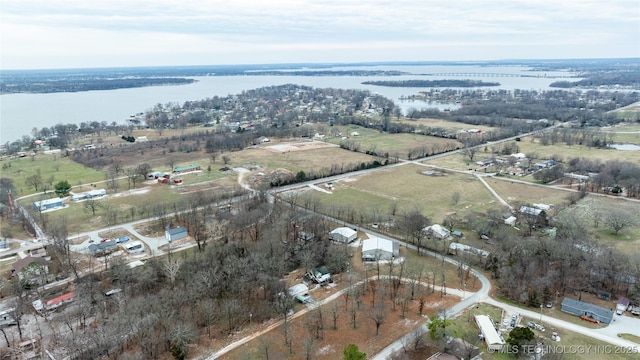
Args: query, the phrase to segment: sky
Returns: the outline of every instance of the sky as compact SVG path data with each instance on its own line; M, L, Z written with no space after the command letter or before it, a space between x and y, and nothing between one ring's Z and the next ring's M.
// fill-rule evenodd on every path
M528 0L260 0L0 0L0 69L30 69L239 64L413 61L474 61L516 59L619 58L640 57L640 0Z

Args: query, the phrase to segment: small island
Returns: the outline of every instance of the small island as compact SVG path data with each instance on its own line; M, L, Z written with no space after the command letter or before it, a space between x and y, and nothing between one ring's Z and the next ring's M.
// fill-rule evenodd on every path
M468 80L470 79L462 80L445 79L441 80L407 80L385 81L368 81L362 82L362 84L371 85L393 87L464 87L475 87L498 86L501 84L497 82L488 82L476 80Z

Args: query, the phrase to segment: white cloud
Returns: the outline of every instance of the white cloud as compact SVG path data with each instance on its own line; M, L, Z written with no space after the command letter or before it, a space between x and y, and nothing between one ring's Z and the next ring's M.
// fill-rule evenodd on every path
M116 0L91 1L77 0L3 0L0 25L2 36L2 68L202 64L211 63L256 62L255 51L260 51L260 59L271 59L275 62L313 61L446 60L476 59L529 57L535 47L536 58L599 57L640 57L639 39L640 5L636 0L607 2L586 0L552 1L510 0L484 1L459 0L455 1L379 0L346 1L328 0L236 0L232 1Z

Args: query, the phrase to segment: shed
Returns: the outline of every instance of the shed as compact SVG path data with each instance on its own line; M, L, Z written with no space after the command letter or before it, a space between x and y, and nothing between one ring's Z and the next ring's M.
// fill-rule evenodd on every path
M186 228L187 227L179 226L175 228L167 228L165 232L165 237L169 242L178 240L186 238L188 236L188 232Z
M607 324L608 324L613 320L614 311L589 303L566 297L562 300L562 311L570 313L579 316L585 316Z
M501 350L505 342L500 336L497 332L489 316L485 315L475 315L475 321L481 333L489 351L497 351Z
M450 235L450 231L444 227L438 224L436 224L429 226L425 227L422 231L428 236L430 237L434 237L438 239L443 240L447 239Z
M58 197L37 201L33 203L33 207L38 211L42 211L56 208L61 207L63 207L62 199Z
M303 231L300 231L298 234L297 238L301 241L306 242L313 240L315 237L315 235L316 234Z
M357 238L357 232L351 228L345 227L340 227L335 229L329 233L329 239L338 242L349 243L353 241Z
M389 260L393 259L393 257L398 255L398 253L394 251L394 241L375 237L363 240L362 251L362 260L367 261L385 260Z
M137 254L145 251L144 244L140 241L132 241L125 244L123 245L124 249L130 254Z
M504 223L507 225L514 226L517 220L518 219L514 216L509 216L508 218L504 219Z

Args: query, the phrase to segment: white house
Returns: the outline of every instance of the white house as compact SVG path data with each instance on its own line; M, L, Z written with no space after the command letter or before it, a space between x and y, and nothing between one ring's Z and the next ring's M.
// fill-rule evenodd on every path
M480 331L489 351L497 351L501 350L505 342L498 334L489 316L485 315L475 315L475 321Z
M397 241L395 241L375 237L364 240L362 244L362 261L390 260L394 257L399 255L399 245Z
M483 257L487 257L491 254L487 251L483 250L463 244L460 243L452 242L449 247L449 253L452 254L466 253L475 255L479 255Z
M335 229L329 233L329 239L338 242L349 243L357 239L357 232L351 228L345 227L340 227Z
M450 235L450 231L447 229L438 224L436 224L429 226L425 227L422 231L429 237L434 237L438 239L443 240L447 239Z

